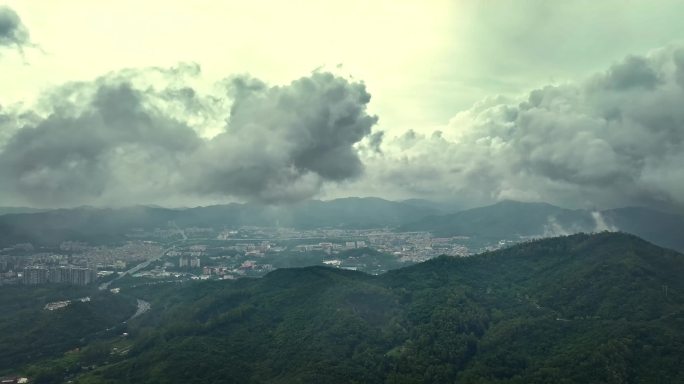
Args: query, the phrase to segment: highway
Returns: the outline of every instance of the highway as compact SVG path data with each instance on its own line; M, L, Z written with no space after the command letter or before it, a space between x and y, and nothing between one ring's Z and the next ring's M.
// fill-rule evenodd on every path
M174 249L176 246L175 244L171 246L164 249L158 256L151 259L145 261L125 271L115 278L107 282L103 283L99 286L99 290L104 290L108 289L111 284L115 281L122 278L127 275L131 275L136 273L141 270L147 268L151 263L161 259L170 251ZM185 241L186 240L178 240L173 243Z

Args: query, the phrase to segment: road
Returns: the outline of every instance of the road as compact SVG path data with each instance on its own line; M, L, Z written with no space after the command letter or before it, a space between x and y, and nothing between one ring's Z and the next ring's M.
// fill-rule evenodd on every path
M151 263L161 259L163 257L170 251L174 249L176 245L173 245L166 248L157 256L151 259L145 261L137 265L122 273L115 278L107 282L103 283L99 286L99 290L105 290L115 281L122 278L127 275L131 275L143 269L148 267ZM179 240L174 242L181 242L185 240Z

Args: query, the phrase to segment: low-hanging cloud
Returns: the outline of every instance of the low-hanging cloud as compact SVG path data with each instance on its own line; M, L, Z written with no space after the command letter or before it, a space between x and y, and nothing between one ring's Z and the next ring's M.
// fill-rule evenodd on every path
M167 69L126 70L107 75L93 81L66 84L44 96L30 119L0 143L0 196L4 202L42 206L57 206L87 204L127 204L200 200L204 198L249 200L274 203L304 199L315 195L324 183L353 179L361 175L364 167L354 146L369 134L377 118L366 113L366 104L371 100L363 85L326 73L315 73L283 86L271 86L250 77L236 77L226 81L225 95L205 95L184 83L199 74L199 67L189 64ZM202 130L209 124L219 125L220 133L207 137Z
M366 160L370 184L356 186L373 194L383 190L400 191L405 197L418 195L461 200L466 204L477 205L503 199L540 200L584 208L629 205L644 205L680 209L684 207L684 120L684 47L670 46L644 56L630 56L581 83L550 85L530 92L524 100L516 102L498 97L487 99L454 117L448 126L431 134L422 134L411 131L385 140L382 149L383 155L369 156Z
M23 47L30 44L30 39L28 30L21 20L17 13L12 9L6 6L0 5L0 48L7 47L19 49L22 52Z

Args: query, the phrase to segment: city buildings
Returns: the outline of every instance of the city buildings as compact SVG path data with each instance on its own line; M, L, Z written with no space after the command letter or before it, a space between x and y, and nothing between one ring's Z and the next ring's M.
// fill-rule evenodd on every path
M23 283L28 285L32 285L43 284L48 282L48 268L41 266L32 266L24 269L23 278Z
M83 267L65 266L52 268L48 268L44 266L29 266L24 269L22 282L27 285L33 285L44 284L49 282L54 283L62 283L80 285L87 285L95 281L97 277L96 271L92 269Z
M201 266L200 258L198 257L194 257L186 255L183 255L179 257L179 268L200 268Z

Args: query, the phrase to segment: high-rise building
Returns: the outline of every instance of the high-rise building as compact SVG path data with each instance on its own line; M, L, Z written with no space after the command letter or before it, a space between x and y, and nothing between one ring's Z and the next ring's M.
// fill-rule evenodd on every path
M190 260L190 267L193 268L198 268L201 266L200 263L200 258L195 257Z
M75 267L71 269L71 283L78 285L86 285L94 281L96 277L94 270L87 268L79 267Z
M60 283L82 285L86 285L92 283L97 279L97 275L96 271L90 268L70 266L64 266L49 268L42 266L31 266L24 269L23 280L24 284L32 285L48 283Z
M72 268L63 266L59 267L49 269L49 274L48 278L49 282L60 283L71 283L72 277Z
M188 267L189 263L189 257L181 256L179 258L179 267L181 268Z
M46 267L38 266L32 266L24 268L23 279L24 284L30 285L45 284L48 280L48 270Z

